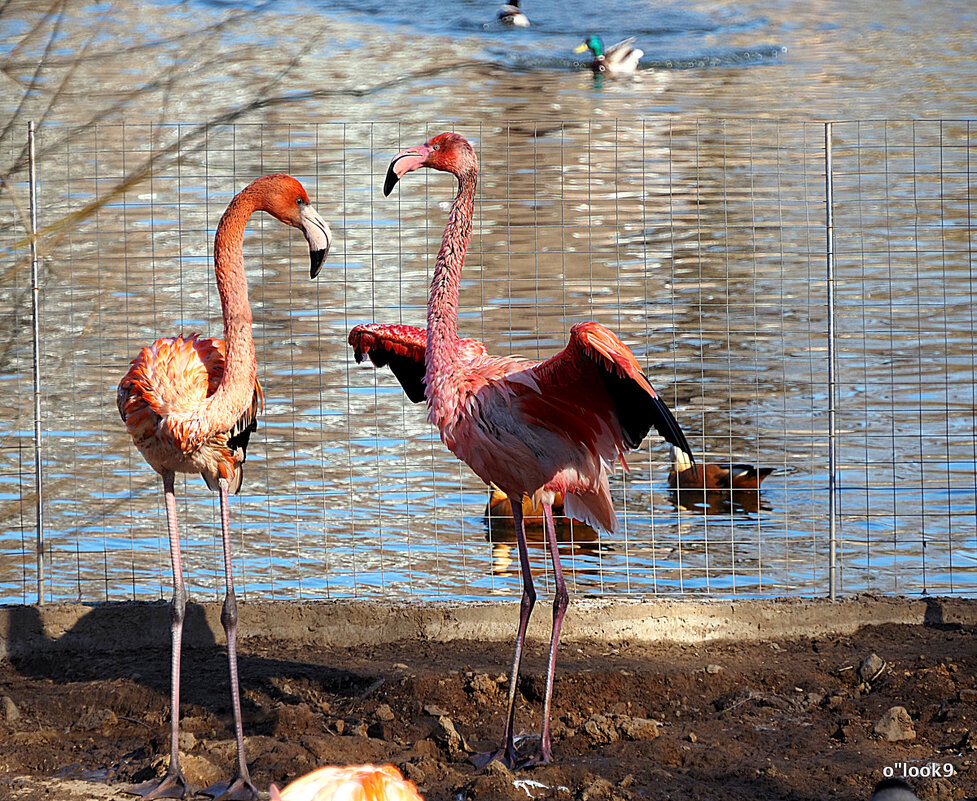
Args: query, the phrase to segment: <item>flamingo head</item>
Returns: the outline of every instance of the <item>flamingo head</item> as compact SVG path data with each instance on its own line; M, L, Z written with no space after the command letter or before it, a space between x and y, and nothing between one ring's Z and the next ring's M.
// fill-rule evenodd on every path
M361 801L423 801L412 781L405 780L399 770L393 766L353 765L349 766L329 766L320 768L296 780L280 791L273 783L270 789L271 801L338 801L342 799L357 799Z
M310 251L310 277L315 278L318 274L329 250L332 237L330 228L311 204L308 194L300 182L291 176L284 174L275 174L260 178L251 185L259 190L262 203L260 207L284 223L301 230L308 243Z
M451 132L444 132L430 139L422 145L402 151L395 156L389 165L383 189L384 196L388 196L397 182L407 173L425 167L452 173L459 177L468 171L477 170L477 158L471 145L462 135Z

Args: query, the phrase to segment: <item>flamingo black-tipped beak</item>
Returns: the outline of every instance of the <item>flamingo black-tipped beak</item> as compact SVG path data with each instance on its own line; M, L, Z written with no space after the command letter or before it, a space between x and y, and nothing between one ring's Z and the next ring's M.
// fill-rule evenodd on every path
M319 273L327 255L330 247L332 235L329 227L311 205L304 205L300 213L301 223L301 229L309 245L310 253L310 277L314 279Z
M400 177L396 172L394 168L394 162L391 163L388 168L383 188L383 194L386 198L390 194L393 188L399 181Z
M404 175L423 166L433 148L426 144L405 150L395 156L389 164L383 188L383 195L388 197L393 188Z
M310 278L315 279L320 271L326 257L328 253L328 249L323 249L321 250L314 250L310 251Z

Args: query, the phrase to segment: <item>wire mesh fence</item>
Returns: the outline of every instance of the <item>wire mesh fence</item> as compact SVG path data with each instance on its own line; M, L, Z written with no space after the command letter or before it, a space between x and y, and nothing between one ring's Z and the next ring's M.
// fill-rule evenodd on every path
M652 434L611 481L621 527L610 536L564 521L560 540L572 594L817 595L827 593L829 554L829 344L836 364L836 525L839 592L973 593L977 555L974 320L975 138L972 121L864 121L832 124L835 342L829 343L825 255L825 139L823 123L662 118L625 126L614 121L482 123L456 127L474 143L481 165L473 238L462 280L460 328L495 352L545 358L562 348L573 323L595 319L621 335L676 415L702 461L740 462L775 468L758 497L674 497L667 489L668 451ZM115 387L140 347L163 335L222 332L211 257L214 226L233 194L260 174L285 171L299 177L336 236L320 279L310 283L302 238L261 214L253 218L244 244L258 362L266 404L231 515L242 594L252 597L482 598L517 594L519 583L511 526L485 517L488 489L443 447L422 406L411 404L390 372L355 365L345 337L361 321L424 323L428 283L455 184L441 174L416 174L387 199L379 191L389 158L442 129L410 125L321 123L304 125L101 125L70 133L46 124L37 137L45 599L90 601L169 597L170 576L160 481L131 445L115 407ZM0 282L0 379L0 603L37 599L32 367L26 169L23 150L8 144L0 242L6 255ZM188 584L197 596L222 595L217 499L196 476L176 483ZM539 530L531 530L533 568L546 573Z

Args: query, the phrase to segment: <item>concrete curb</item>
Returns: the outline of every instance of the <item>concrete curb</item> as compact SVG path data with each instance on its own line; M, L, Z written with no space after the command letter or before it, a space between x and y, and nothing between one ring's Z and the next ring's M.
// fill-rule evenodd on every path
M865 626L888 624L919 625L977 625L977 599L949 598L910 598L860 596L833 603L819 599L756 599L712 601L623 599L571 601L561 642L701 642L713 640L771 640L849 634ZM239 604L240 640L274 640L312 647L324 644L345 647L416 640L447 642L458 639L507 642L513 638L518 618L518 604L510 602L434 603L391 603L343 600L310 602L252 602ZM132 650L165 645L169 639L168 603L121 602L94 605L76 604L0 607L0 658L29 656L53 649L91 653ZM207 646L225 641L220 621L220 603L189 604L184 634L185 647ZM548 640L550 624L549 604L539 603L527 635L538 640Z

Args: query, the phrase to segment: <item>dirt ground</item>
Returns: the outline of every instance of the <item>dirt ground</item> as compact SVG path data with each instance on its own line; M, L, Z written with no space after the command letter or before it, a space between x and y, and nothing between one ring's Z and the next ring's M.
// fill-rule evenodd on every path
M597 643L568 645L561 653L554 700L554 763L513 774L497 765L478 773L469 761L469 750L488 750L500 734L510 651L509 645L411 642L357 649L302 648L249 640L240 657L248 757L254 781L264 790L328 763L392 762L414 780L428 801L559 799L598 801L651 799L867 799L886 769L946 773L949 764L955 775L908 779L925 800L977 798L977 652L973 629L957 625L925 626L885 625L847 636L779 642L610 647ZM124 786L164 770L167 744L169 644L153 652L34 656L0 664L0 799L124 798ZM219 646L185 650L182 724L185 773L194 786L220 779L233 760L225 655ZM538 730L546 646L537 642L529 645L518 702L516 731ZM888 710L900 705L912 719L892 722L887 736L874 731ZM864 662L873 652L885 663Z

